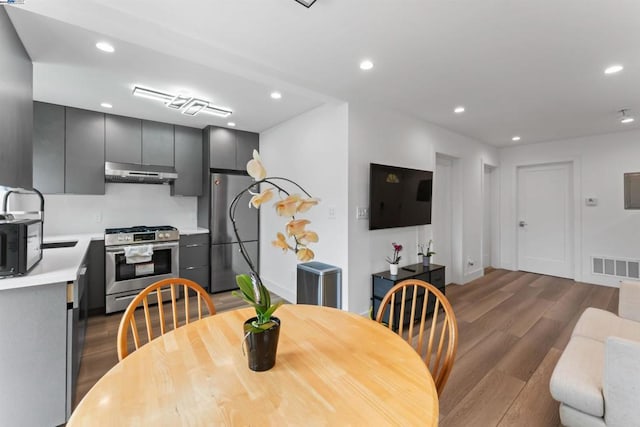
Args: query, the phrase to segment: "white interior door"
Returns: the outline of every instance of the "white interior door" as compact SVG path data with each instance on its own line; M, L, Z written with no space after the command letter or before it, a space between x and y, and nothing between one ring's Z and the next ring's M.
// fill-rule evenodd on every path
M453 265L452 258L452 243L453 239L452 232L453 219L452 196L452 179L453 161L447 157L441 156L436 156L436 168L434 176L433 201L432 206L433 242L433 249L436 253L432 259L435 264L445 265L445 283L451 283L451 270Z
M518 168L517 226L518 230L518 266L520 270L569 278L573 278L573 200L572 167L570 163L552 164L522 167Z
M492 247L493 231L492 226L494 213L492 208L493 202L493 168L485 164L484 169L483 200L483 224L482 243L483 267L486 268L492 266Z

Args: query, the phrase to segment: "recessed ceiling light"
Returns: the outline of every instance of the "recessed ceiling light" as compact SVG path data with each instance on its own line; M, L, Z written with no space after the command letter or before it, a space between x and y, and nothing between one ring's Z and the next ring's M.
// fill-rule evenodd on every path
M521 137L519 136L514 136L513 138L512 136L512 141L516 142L521 140Z
M609 75L610 74L615 74L623 70L625 68L621 65L617 64L607 67L604 72L604 73Z
M228 122L227 125L231 127L235 127L236 125L236 123L234 122Z
M275 91L270 94L270 95L272 99L274 99L278 100L282 98L282 94L279 92Z
M96 47L100 50L108 53L112 53L115 51L114 47L110 44L106 42L98 42L97 44L96 42Z
M374 66L373 62L370 60L363 60L360 64L359 66L361 70L365 70L366 71L371 70Z
M621 123L625 124L634 122L636 120L632 117L626 117L621 119Z
M113 107L112 104L104 102L100 104L102 106L100 107L111 109Z
M623 124L626 124L634 122L635 120L633 117L628 115L628 109L623 109L619 111L621 114L620 118L620 122Z
M454 109L454 113L459 114L463 113L464 111L465 113L465 108L463 106L459 106Z

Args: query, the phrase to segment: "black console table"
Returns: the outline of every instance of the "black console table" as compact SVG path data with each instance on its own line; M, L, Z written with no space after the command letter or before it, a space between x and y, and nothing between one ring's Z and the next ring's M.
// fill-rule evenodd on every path
M372 316L374 320L381 302L388 291L396 284L404 280L411 279L418 279L429 283L435 286L444 294L445 292L445 267L441 265L431 264L428 266L424 266L420 263L406 266L399 268L397 275L391 275L389 271L380 272L372 274L372 299L373 307ZM408 324L410 315L411 305L407 303L405 307L404 325ZM414 320L419 318L421 314L422 299L420 299L415 315ZM401 305L401 301L397 301L395 312L399 314ZM407 292L407 299L412 299L412 292ZM388 322L388 311L383 321ZM428 306L433 305L429 301ZM396 318L395 324L399 324ZM419 297L423 296L419 294Z

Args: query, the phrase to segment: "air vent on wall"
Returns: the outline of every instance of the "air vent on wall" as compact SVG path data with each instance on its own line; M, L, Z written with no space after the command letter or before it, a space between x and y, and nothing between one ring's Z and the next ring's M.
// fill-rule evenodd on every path
M640 260L616 259L605 257L592 257L592 273L600 275L621 277L635 279L640 279Z

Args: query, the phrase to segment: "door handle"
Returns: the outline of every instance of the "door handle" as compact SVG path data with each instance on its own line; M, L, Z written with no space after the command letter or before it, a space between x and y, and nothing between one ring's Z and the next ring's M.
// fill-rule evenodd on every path
M520 222L519 220L519 227L523 228L524 227L528 224L526 222L521 220Z

